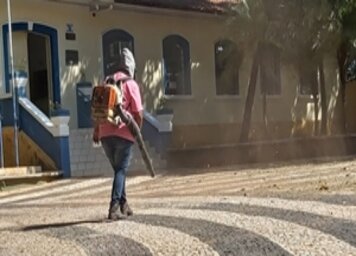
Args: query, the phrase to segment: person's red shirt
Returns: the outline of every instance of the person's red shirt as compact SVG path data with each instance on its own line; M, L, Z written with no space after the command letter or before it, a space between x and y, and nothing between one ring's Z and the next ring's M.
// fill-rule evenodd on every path
M130 79L122 84L123 100L123 109L129 112L134 118L137 123L137 116L142 116L143 107L141 97L140 90L138 85L134 79ZM128 140L133 141L135 140L133 136L127 127L124 123L120 123L118 126L108 122L99 125L99 139L110 136L116 136L121 137ZM126 74L122 72L118 72L114 74L114 79L115 81L128 78ZM140 126L140 122L138 125Z

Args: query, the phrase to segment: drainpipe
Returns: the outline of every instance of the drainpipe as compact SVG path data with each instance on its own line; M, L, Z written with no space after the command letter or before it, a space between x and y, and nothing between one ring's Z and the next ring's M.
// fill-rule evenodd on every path
M17 168L19 165L19 153L18 132L18 112L17 91L17 85L14 68L13 47L12 28L12 24L11 9L10 0L7 0L8 25L9 37L9 50L11 67L12 89L13 110L14 124L14 139L15 157L15 161Z

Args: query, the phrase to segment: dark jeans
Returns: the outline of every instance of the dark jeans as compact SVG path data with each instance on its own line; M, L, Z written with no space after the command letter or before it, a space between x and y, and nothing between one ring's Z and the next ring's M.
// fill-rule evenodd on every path
M127 140L119 137L113 136L108 137L101 138L101 142L105 152L114 170L114 177L113 181L111 198L110 207L117 203L122 204L126 202L126 192L125 188L126 182L126 176L130 161L132 150L133 142Z

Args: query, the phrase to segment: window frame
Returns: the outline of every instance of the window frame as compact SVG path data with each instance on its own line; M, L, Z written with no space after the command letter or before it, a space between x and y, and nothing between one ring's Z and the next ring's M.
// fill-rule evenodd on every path
M130 46L129 47L133 54L135 53L135 40L134 36L127 31L122 29L118 29L114 28L116 29L111 29L102 34L102 44L103 64L103 73L105 77L112 74L113 73L109 71L111 67L107 68L106 66L109 65L110 57L110 47L111 43L117 42L117 39L116 41L109 38L114 38L125 39L123 40L118 40L121 42L129 42ZM106 43L110 43L107 46ZM124 48L125 46L121 47ZM109 57L108 59L106 58Z
M315 76L313 79L316 84L316 88L318 88L317 93L318 96L320 94L319 89L319 73L317 65L316 64L311 67L304 68L300 67L299 66L298 75L298 96L305 98L312 98L313 94L313 89L310 85L310 93L303 93L301 92L302 86L302 84L306 84L301 80L305 80L301 78L305 76L303 75L308 75L307 79L306 79L311 86L312 82L312 77L311 75ZM311 72L309 74L305 74L306 69L307 70L311 70Z
M218 40L214 43L214 72L215 84L214 82L215 90L215 97L220 99L241 98L240 74L240 70L243 59L242 53L239 50L237 45L234 41L230 39L223 38ZM234 56L238 57L237 68L237 73L233 83L236 87L236 81L237 83L237 92L235 93L231 93L225 92L219 93L218 90L218 85L217 64L217 48L220 44L224 44L229 46L227 47L233 47L232 51L236 51ZM232 60L230 59L234 60L230 54L227 59ZM228 89L231 87L227 87Z
M260 60L259 66L260 68L259 76L260 86L260 95L262 96L264 95L263 88L266 88L263 86L264 80L264 79L269 76L264 76L269 72L267 72L262 68L264 67L263 62L264 58L269 59L269 60L273 58L273 62L275 69L277 66L277 79L279 92L274 94L270 94L267 89L266 96L266 97L271 98L278 98L282 96L283 95L282 86L282 75L281 68L282 70L281 59L281 52L279 48L273 44L271 43L263 43L261 47ZM268 66L272 66L270 65L265 65ZM266 83L267 85L268 87L268 83Z
M192 94L191 69L190 46L189 41L181 35L175 34L170 34L163 38L161 42L162 44L162 77L163 82L162 86L163 92L164 97L168 99L175 98L192 98L193 92ZM173 42L178 44L181 48L183 52L183 72L185 71L183 79L183 93L167 93L166 84L168 80L167 75L167 65L166 60L167 62L166 52L167 48L172 47L168 44Z

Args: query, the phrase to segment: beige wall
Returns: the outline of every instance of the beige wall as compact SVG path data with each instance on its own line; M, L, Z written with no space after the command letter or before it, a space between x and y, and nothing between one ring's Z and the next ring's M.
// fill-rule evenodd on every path
M174 110L174 125L176 129L175 136L177 141L187 141L182 134L190 134L189 127L204 127L209 131L214 131L218 127L233 127L223 132L228 134L226 138L230 138L240 124L242 118L251 64L251 48L244 49L245 57L240 72L240 96L236 97L215 96L214 44L220 39L229 37L230 33L223 18L205 15L185 15L180 12L172 12L160 15L156 13L113 10L99 13L94 18L86 7L39 1L13 0L13 22L30 21L47 25L57 29L59 37L59 50L62 102L65 107L71 110L71 127L76 127L76 109L75 86L79 80L81 66L85 71L86 79L95 83L102 79L102 63L101 36L107 31L114 28L126 30L134 37L139 81L142 85L145 104L147 110L152 111L158 102L158 97L162 95L162 41L167 35L178 34L186 38L190 42L191 63L192 69L191 73L192 95L186 96L168 97L168 103ZM282 95L267 98L269 122L281 123L283 127L289 127L285 134L289 134L294 122L299 124L301 120L306 122L313 118L311 98L298 96L296 88L298 84L297 75L293 67L286 65L282 65ZM329 113L333 114L333 98L337 92L336 73L336 61L332 58L326 58L325 63ZM66 49L79 49L80 67L66 67L64 55ZM258 128L262 120L262 98L258 87L256 91L254 110L252 118ZM66 23L71 23L77 36L77 41L65 41ZM197 141L208 141L211 137L210 132L204 133L194 132ZM6 19L4 0L0 5L0 24L5 23ZM0 86L3 86L2 65L0 75ZM240 39L237 31L230 38Z
M219 28L217 24L221 23L220 18L199 16L199 17L167 15L163 17L157 14L146 14L142 12L120 11L116 10L98 13L94 19L90 13L88 7L61 4L39 1L30 1L12 0L13 22L25 21L44 24L57 29L59 37L59 51L62 101L64 106L72 110L71 126L75 128L76 118L75 85L80 77L80 67L66 67L64 55L66 49L79 49L80 65L85 69L86 79L95 83L102 79L102 63L101 36L107 31L114 28L123 29L130 33L135 38L135 52L138 70L138 79L142 83L145 103L149 111L158 103L158 97L161 93L162 79L161 61L162 57L162 39L171 34L178 34L186 38L190 43L191 50L192 72L191 78L193 95L184 99L172 99L171 104L176 108L177 124L185 124L193 122L211 122L215 117L207 116L206 111L210 111L210 102L216 100L212 98L214 91L213 44L219 37ZM64 39L67 23L71 23L77 36L77 41L68 41ZM191 109L191 104L197 109L196 113L201 116L206 116L203 120L199 121L193 116L183 114ZM6 4L1 1L0 22L3 25L6 21ZM200 33L203 27L209 27L209 33ZM201 104L207 100L208 104ZM224 106L217 109L224 109Z

